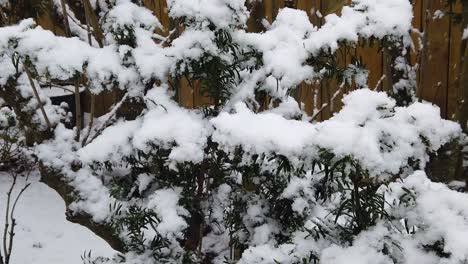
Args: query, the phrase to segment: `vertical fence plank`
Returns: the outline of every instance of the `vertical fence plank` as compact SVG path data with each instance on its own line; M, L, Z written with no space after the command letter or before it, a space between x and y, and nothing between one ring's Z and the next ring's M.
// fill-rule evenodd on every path
M382 77L383 73L383 54L378 51L378 44L375 42L373 47L370 47L368 43L366 47L357 46L357 56L362 59L365 65L369 72L368 85L370 89L374 89L379 81Z
M264 16L267 21L271 24L273 21L273 17L274 1L276 0L263 0L264 6Z
M463 30L461 23L451 18L450 25L450 34L449 53L450 51L449 60L449 69L447 90L447 117L450 119L454 119L459 106L458 99L459 93L462 91L459 91L459 81L461 50L461 38ZM459 0L451 5L451 11L456 14L461 14L463 10L462 2Z
M343 6L347 3L347 0L322 0L321 3L321 8L320 12L325 16L329 14L335 13L339 15L341 14L341 10Z
M273 21L275 20L277 15L279 11L279 9L284 8L285 4L285 0L275 0L277 1L273 1Z
M297 3L297 9L305 11L309 17L309 19L313 25L318 26L320 25L320 18L316 15L316 11L321 9L320 8L320 1L318 0L298 0Z
M321 120L325 120L330 118L334 112L339 111L342 106L342 99L344 90L339 91L341 84L334 80L325 80L322 82L321 93L321 98L322 104L328 104L328 106L322 111L321 116ZM320 11L324 17L329 14L335 13L339 15L341 14L341 10L345 4L346 4L347 0L321 0L321 9ZM341 47L337 52L339 67L344 67L348 64L350 60L347 55L345 47ZM335 93L339 93L338 96L334 97Z
M262 19L264 18L265 10L264 6L263 1L255 1L251 3L250 14L250 16L247 22L247 28L249 32L260 32L263 30Z
M314 108L319 108L321 105L320 89L321 85L319 81L315 81L311 83L306 83L304 82L297 88L298 90L297 94L299 98L295 98L302 104L304 104L304 111L309 115L313 115ZM312 24L319 27L321 23L321 19L316 15L316 11L320 11L321 5L321 0L298 0L296 4L297 9L303 10L307 13Z
M422 18L423 0L414 0L413 3L413 17L412 24L413 28L419 31L420 32L422 32ZM410 61L412 65L416 65L419 61L420 49L421 49L420 36L418 33L413 32L412 35L412 40L414 45L413 48L410 53ZM416 82L419 86L420 80L420 73L419 69L416 73ZM416 86L416 92L418 92L420 88L420 87Z
M55 35L60 36L65 36L65 33L62 25L53 19L49 12L45 12L40 15L40 16L36 18L36 23L45 29L48 30L52 31Z
M448 16L444 16L443 18L437 19L430 18L428 29L424 28L428 34L426 52L426 65L424 65L424 71L422 83L422 87L418 87L423 89L422 96L424 100L430 101L436 104L440 107L442 117L446 116L447 83L448 73L449 53L448 49L449 45L448 36L449 38L449 20ZM431 0L432 4L430 9L430 13L423 12L424 20L427 15L433 16L436 10L443 10L445 6L445 0ZM427 10L425 4L423 10Z
M194 91L186 77L182 77L180 80L179 87L179 104L187 108L194 108Z
M207 96L202 94L201 87L201 82L200 80L197 80L193 81L193 106L195 107L199 107L212 105L214 104L214 100L211 98Z
M154 1L158 1L159 3L159 13L158 18L164 29L164 35L167 35L171 29L170 26L170 20L167 8L167 1L165 0L152 0Z

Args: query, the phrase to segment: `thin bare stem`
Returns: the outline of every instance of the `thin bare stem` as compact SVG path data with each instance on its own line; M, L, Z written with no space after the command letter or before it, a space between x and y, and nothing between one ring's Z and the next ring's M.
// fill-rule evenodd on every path
M3 251L4 251L6 264L8 264L8 260L7 262L6 260L8 257L8 253L7 246L9 243L7 239L7 235L9 227L10 206L12 192L16 184L17 179L17 175L15 173L13 176L13 181L8 192L7 193L7 199L5 213L5 220L3 236Z
M66 91L64 92L74 93L74 90L70 89L64 87L51 84L50 85L48 84L47 83L48 87L46 88L50 88L53 87L59 89ZM41 86L41 83L38 84Z
M419 90L418 91L418 95L419 101L422 101L423 91L424 77L424 73L427 63L427 47L428 41L429 25L431 17L430 11L431 9L431 4L432 0L426 0L426 14L423 34L422 37L422 45L420 53L419 62L419 73L420 73L419 77L418 86Z
M10 263L11 254L13 243L14 234L14 230L16 225L16 221L13 217L11 220L11 222L9 234L10 238L9 239L9 243L8 250L10 250L6 253L5 254L5 263L8 264Z
M436 88L431 102L435 102L436 99L438 94L439 94L439 91L442 85L440 82L436 84Z
M322 106L319 110L315 112L310 120L311 122L316 119L318 115L330 105L330 103L326 103L322 105ZM329 102L333 102L339 94L340 94L344 87L344 83L342 83L339 88L333 95L330 99Z
M2 25L6 25L8 22L8 20L6 16L4 11L3 10L1 6L0 7L0 21L2 21Z
M11 210L10 209L12 194L17 182L18 174L13 170L11 173L13 181L7 194L7 198L5 220L3 242L3 246L5 257L4 261L0 255L1 262L0 263L5 264L9 264L10 262L13 246L14 237L15 233L14 232L16 224L16 220L14 217L15 210L19 200L25 191L30 185L29 180L30 173L28 173L25 180L25 184L16 196L12 205Z
M62 13L64 21L65 31L66 37L70 37L71 36L71 32L68 18L68 14L66 6L66 4L65 0L60 0L61 5L62 9Z
M383 58L384 62L383 69L383 73L384 73L386 77L383 81L384 81L383 86L383 90L391 91L393 88L393 82L392 78L393 74L392 65L392 57L387 48L384 48L383 51Z
M92 34L90 24L90 20L89 16L90 16L86 7L83 1L82 2L83 6L85 10L84 9L85 16L86 28L88 40L88 43L91 47L92 43Z
M48 128L51 129L52 127L52 126L46 113L44 107L40 98L33 79L31 73L26 65L25 64L24 68L34 93L34 95L37 101L42 114L44 118Z
M76 129L77 130L76 137L76 141L80 141L81 126L82 120L81 109L80 90L79 80L78 79L75 83L75 109Z
M97 18L96 16L89 0L82 0L82 1L84 8L89 20L89 24L92 26L96 41L101 48L103 47L104 39L104 37Z
M86 145L90 143L96 139L104 130L110 123L112 119L116 113L118 109L122 106L123 102L127 99L128 95L128 93L126 93L119 102L114 107L108 114L109 115L106 121L97 129L95 133L91 139Z
M18 202L20 198L26 190L26 189L32 184L27 182L29 177L29 174L26 180L25 185L22 189L21 189L14 202L10 213L10 218L11 222L10 231L9 235L10 235L8 250L6 254L6 259L5 263L8 264L10 263L10 260L13 248L14 229L16 225L16 220L14 217L14 213Z
M379 87L380 87L382 82L385 80L386 76L384 73L382 76L378 81L373 90L375 91L379 91L380 90Z
M89 137L93 126L95 113L95 95L91 93L90 108L90 121L89 121L87 133L83 139L82 144L82 146L85 146Z

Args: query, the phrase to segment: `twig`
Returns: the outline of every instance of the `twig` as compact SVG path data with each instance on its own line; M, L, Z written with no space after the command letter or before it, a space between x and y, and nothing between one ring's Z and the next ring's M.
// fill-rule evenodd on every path
M60 0L61 5L62 9L62 15L64 20L65 32L66 37L70 37L71 36L71 32L69 23L68 18L68 14L66 6L65 0Z
M385 81L383 85L383 89L388 91L393 89L393 78L392 61L392 57L387 48L384 48L383 51L383 58L384 62L383 69L383 73L384 73L386 77L383 81Z
M421 56L419 58L419 79L418 86L419 90L418 93L418 97L420 102L422 101L423 91L423 85L424 73L427 62L427 44L429 30L429 26L431 15L430 16L431 4L432 0L426 0L426 16L425 21L424 30L422 38Z
M17 175L15 175L17 174L13 175L13 182L10 187L9 191L7 193L7 200L5 214L5 220L3 236L3 250L5 255L5 263L8 264L8 262L6 260L8 257L7 243L8 244L9 244L7 241L7 234L9 226L10 205L11 199L11 195L15 185L16 185Z
M14 232L14 228L16 225L16 220L14 217L14 212L16 208L16 206L20 198L26 190L26 189L32 184L27 182L29 177L29 174L26 179L26 181L25 186L21 189L14 202L11 210L10 217L11 223L12 223L10 227L10 236L8 253L6 256L6 262L4 263L9 264L10 262L10 258L12 253L13 245Z
M44 107L40 98L33 79L31 75L31 73L26 65L26 64L22 63L24 64L24 68L34 93L34 97L35 96L42 114L44 118L48 128L51 129L52 127L52 126L45 111Z
M86 30L85 26L81 24L81 22L76 18L69 14L68 15L69 19L77 26L84 30Z
M117 111L122 105L125 100L126 100L128 96L128 91L123 97L120 102L116 104L112 110L108 113L109 117L108 116L107 120L103 123L104 124L97 129L96 128L96 132L88 143L84 144L86 145L90 143L96 139L104 130L109 124Z
M6 16L4 11L3 10L1 6L0 7L0 17L1 21L4 21L4 25L6 25L8 21L8 20ZM0 263L1 264L1 261Z
M89 20L89 24L92 26L96 41L101 49L103 47L103 43L104 37L97 18L91 5L89 0L82 0L83 5L85 10L85 14L87 14Z
M15 235L14 231L16 224L16 220L14 217L15 210L19 200L25 191L32 183L28 183L30 172L26 175L25 184L16 197L10 210L11 201L12 193L17 182L18 175L16 172L12 172L13 181L7 194L7 199L4 230L3 247L5 255L5 260L0 255L0 263L9 264L12 252L13 246L14 235ZM7 231L9 226L9 233ZM9 220L11 221L11 226L9 221ZM7 243L7 237L9 238Z
M2 257L1 248L0 250L0 264L4 264L3 255Z
M161 40L162 41L158 44L163 45L168 44L172 39L171 40L172 35L178 31L175 29L169 31L167 36L164 37L157 34L153 34L153 38Z
M91 107L90 120L87 133L84 138L82 142L82 146L85 146L87 140L88 140L93 124L94 120L95 104L95 95L91 93L90 92L91 96L91 103L90 101ZM76 113L77 117L79 116L76 121L77 125L77 136L76 140L78 141L80 140L81 120L81 108L79 100L80 98L79 93L80 92L75 90L75 103L77 107L80 106L80 109L77 108ZM90 18L89 20L90 15L83 1L83 5L85 8L85 14L86 28L88 40L88 44L92 47L92 35L90 27Z
M76 129L77 131L75 140L78 141L80 141L81 124L82 122L81 109L80 90L79 82L78 77L75 83L75 113Z
M382 76L378 81L376 85L373 90L375 91L379 91L379 86L380 88L381 84L386 77L386 76L384 73Z
M74 90L69 89L61 86L56 85L52 85L41 83L43 84L39 83L40 88L45 87L45 89L49 88L49 89L53 87L59 89L61 89L65 91L70 93L74 93Z
M339 95L339 93L343 90L345 83L342 83L339 88L330 99L328 103L323 104L321 108L313 114L313 115L310 120L311 122L324 110L329 106L331 102L333 102L335 98Z
M85 14L86 28L88 40L88 43L91 47L92 45L92 33L90 27L89 16L88 11L87 13L85 9Z
M83 139L82 143L82 147L84 147L86 144L91 132L94 121L95 111L95 95L91 93L90 92L91 96L91 100L90 105L91 103L90 117L90 121L89 121L87 133Z
M435 101L439 92L439 88L440 89L442 85L441 82L438 82L436 85L436 89L431 102L435 103Z

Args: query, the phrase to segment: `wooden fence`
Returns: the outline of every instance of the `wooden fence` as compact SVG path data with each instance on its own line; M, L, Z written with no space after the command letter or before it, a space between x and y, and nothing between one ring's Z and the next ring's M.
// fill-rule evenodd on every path
M422 98L438 105L444 118L453 118L459 104L460 85L459 81L462 27L452 16L446 15L440 18L433 18L432 16L436 10L443 10L447 13L460 14L462 10L462 4L458 1L450 5L446 5L446 0L431 0L430 13L426 12L425 0L413 0L414 13L413 26L421 32L426 30L424 26L428 25L427 36L427 46L426 50L427 60L423 71L418 72L418 79L422 78L418 83L422 84ZM339 13L342 7L348 0L264 0L254 2L251 17L248 22L249 31L259 31L263 29L261 21L265 17L269 22L273 22L280 9L291 3L295 8L303 10L308 14L312 24L320 26L324 21L324 16L331 13ZM315 108L319 108L325 103L331 104L316 118L321 121L328 118L341 107L341 99L346 90L330 102L333 95L338 90L338 85L334 82L322 82L313 84L302 84L295 92L295 97L304 104L305 111L311 114ZM378 51L377 47L357 47L355 51L362 58L369 72L369 87L375 87L384 74L385 59L382 53ZM191 88L186 80L182 80L178 99L181 105L191 108L210 103L210 99L202 96L199 91L199 85L195 83ZM166 0L144 0L145 5L154 12L166 29L171 29L172 23L168 16ZM106 94L96 97L96 114L104 114L115 101L115 97L111 94ZM48 18L43 16L38 23L60 35L64 33L58 28ZM390 85L382 81L379 89L384 90L390 89ZM416 63L416 55L412 54L413 63ZM90 103L85 99L83 103L85 107ZM431 16L426 23L427 14ZM350 58L344 58L349 64ZM416 50L419 42L415 41ZM318 105L314 107L314 100Z

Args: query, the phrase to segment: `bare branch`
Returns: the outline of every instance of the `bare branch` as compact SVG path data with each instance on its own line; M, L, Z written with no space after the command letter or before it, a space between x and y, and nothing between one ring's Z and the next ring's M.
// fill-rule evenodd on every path
M311 122L316 119L319 114L329 106L331 105L331 104L335 99L341 92L343 90L344 86L345 83L342 83L339 88L333 95L330 99L328 103L323 104L321 108L313 114L313 115L310 120Z
M16 225L16 220L14 217L14 213L18 202L20 198L26 190L31 184L32 183L28 183L29 175L26 178L24 187L21 189L14 202L10 213L11 226L10 227L10 233L9 231L10 237L9 241L8 252L4 254L6 254L6 259L5 263L8 264L10 263L10 258L12 253L13 247L14 229Z
M91 93L90 108L90 121L89 121L87 133L83 139L82 143L82 147L85 146L89 137L93 126L95 113L95 95Z
M97 223L92 220L92 216L88 215L84 213L72 214L69 212L67 212L67 220L71 222L79 224L87 228L103 239L114 249L120 252L126 252L125 243L115 234L115 230L111 227L103 223ZM69 195L73 192L73 187L65 182L63 174L51 168L46 167L41 164L40 163L39 167L41 175L41 181L57 192L61 196L65 203L67 207L73 202L73 196Z
M40 98L33 79L31 73L26 65L24 65L24 68L34 93L34 95L37 101L42 114L44 118L48 128L51 129L52 127L52 126L45 111L44 107Z
M80 90L80 83L78 79L77 79L75 83L75 109L76 129L76 141L80 141L81 126L82 120L81 109Z
M118 109L120 108L127 98L128 97L128 93L126 93L122 98L120 102L115 105L113 109L107 114L108 116L107 120L103 123L103 125L99 127L96 131L94 135L91 139L87 144L91 143L94 140L99 136L110 123L112 119L115 115Z
M419 99L419 101L422 101L424 80L424 76L425 70L427 63L427 47L428 41L429 25L431 17L431 4L432 0L426 0L426 15L423 34L422 37L422 45L420 53L420 57L418 59L419 66L419 70L420 76L419 74L418 89L418 93L417 95Z
M386 79L386 75L384 73L382 76L378 81L373 90L375 91L379 91L380 90L379 86L380 87L382 82Z
M85 11L86 17L87 15L89 24L92 26L96 41L98 42L100 48L101 47L102 49L104 42L104 37L97 18L96 16L89 0L82 0L82 1Z
M70 27L68 19L68 14L65 0L60 0L61 5L62 9L62 13L64 21L65 31L66 36L68 37L72 36L71 35Z
M17 180L17 174L13 172L13 181L8 192L7 193L7 199L5 213L5 220L3 236L3 252L4 250L6 264L9 264L6 260L7 257L8 259L8 250L7 245L9 244L7 235L9 227L10 206L11 202L11 196Z

